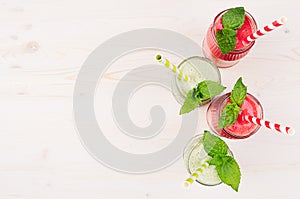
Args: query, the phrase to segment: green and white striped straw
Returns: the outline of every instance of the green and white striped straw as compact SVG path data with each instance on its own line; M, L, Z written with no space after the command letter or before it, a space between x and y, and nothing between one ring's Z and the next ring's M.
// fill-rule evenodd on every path
M185 188L189 188L191 184L195 182L199 177L199 176L203 171L205 169L210 165L206 162L202 164L195 172L191 174L189 178L188 178L184 181L183 185Z
M161 54L157 54L156 56L156 60L162 64L166 67L170 69L182 80L186 82L187 82L191 79L186 75L179 69L167 59L162 55Z

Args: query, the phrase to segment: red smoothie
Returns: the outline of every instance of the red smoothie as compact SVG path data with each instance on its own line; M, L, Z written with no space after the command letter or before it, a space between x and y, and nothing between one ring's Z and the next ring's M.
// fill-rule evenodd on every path
M261 126L254 124L248 122L244 120L243 115L248 114L256 117L263 118L263 111L262 107L259 102L253 95L247 94L243 104L241 106L242 110L239 114L237 121L232 125L223 129L218 129L218 121L223 109L227 103L231 103L229 98L230 94L229 92L213 101L209 107L207 111L207 121L211 129L217 134L221 136L233 139L240 139L248 137L255 133Z
M255 99L249 95L247 95L242 105L241 106L242 110L239 114L237 121L232 125L223 129L229 134L238 137L247 137L253 133L258 127L259 129L259 125L253 124L246 121L243 117L246 114L257 117L261 117L262 111L259 106L256 99ZM231 101L228 99L226 103L227 104Z
M223 14L227 12L227 9L217 15L214 21L211 25L208 30L202 46L203 52L205 56L210 59L219 67L223 68L230 67L234 65L249 52L253 45L254 45L255 41L249 43L245 45L243 44L243 40L248 36L257 30L257 26L255 21L251 15L247 12L245 12L245 20L243 26L237 30L237 41L235 49L231 52L224 54L221 51L217 43L215 36L218 30L223 29L222 18Z

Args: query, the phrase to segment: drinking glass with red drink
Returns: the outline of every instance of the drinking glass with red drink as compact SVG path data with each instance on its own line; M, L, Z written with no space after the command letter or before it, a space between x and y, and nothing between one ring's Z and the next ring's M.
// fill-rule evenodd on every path
M233 124L227 127L219 129L218 126L218 122L221 115L222 111L227 104L230 103L230 93L226 93L226 94L214 99L208 108L206 118L207 118L207 122L209 126L213 131L215 133L223 137L234 139L240 139L249 137L255 133L259 130L260 126L256 124L250 123L244 120L243 116L247 113L256 117L263 118L263 108L259 101L252 95L248 93L245 99L243 104L241 106L242 111L238 115L237 121Z
M221 50L218 44L216 36L217 32L225 28L223 27L222 19L225 13L229 11L230 9L223 11L216 16L213 22L210 26L203 41L202 47L204 55L208 58L212 60L217 66L221 68L225 68L230 67L238 63L240 59L241 59L248 54L250 50L254 45L255 41L249 42L243 42L246 38L257 30L257 25L255 20L250 13L245 11L243 24L240 28L236 30L236 44L233 50L225 54Z
M241 78L239 78L234 87L232 91L214 99L208 107L206 116L208 125L215 134L228 138L233 139L243 139L248 137L256 133L260 128L262 126L272 129L278 132L290 135L293 135L295 131L291 127L263 120L264 115L263 108L258 99L257 99L252 95L247 92L247 87L243 83Z

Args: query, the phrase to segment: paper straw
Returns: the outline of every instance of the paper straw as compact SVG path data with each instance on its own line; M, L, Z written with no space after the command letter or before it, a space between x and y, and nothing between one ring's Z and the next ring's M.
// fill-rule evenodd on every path
M206 162L202 164L195 172L190 175L190 177L185 180L183 184L184 188L189 188L192 183L198 179L200 174L202 173L204 169L205 169L210 165Z
M244 40L244 44L247 44L253 41L262 36L263 36L269 32L270 32L275 29L283 25L287 20L287 18L286 17L282 17L279 19L274 21L270 24L266 26L262 29L257 31L249 36Z
M264 120L253 116L248 115L244 115L244 119L249 122L255 124L262 126L264 126L270 129L271 129L275 130L279 132L286 133L289 135L293 135L295 132L295 130L290 127L284 126L280 124L267 121Z
M167 59L162 55L161 54L157 54L156 56L156 60L161 63L166 67L172 70L180 79L186 81L184 82L188 82L191 79L186 75L179 69Z

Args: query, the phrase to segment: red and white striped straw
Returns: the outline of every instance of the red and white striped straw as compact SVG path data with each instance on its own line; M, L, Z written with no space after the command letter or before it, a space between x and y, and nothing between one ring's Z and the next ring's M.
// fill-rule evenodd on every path
M287 20L287 18L285 17L281 17L281 18L274 21L270 24L266 26L262 29L257 31L254 33L250 35L244 40L244 44L247 44L253 41L262 36L263 36L269 32L270 32L275 29L283 25Z
M255 124L262 126L264 126L270 129L277 130L275 131L287 133L289 135L293 135L295 132L295 130L290 127L284 126L277 123L270 122L253 116L248 115L244 115L244 119L249 122Z

